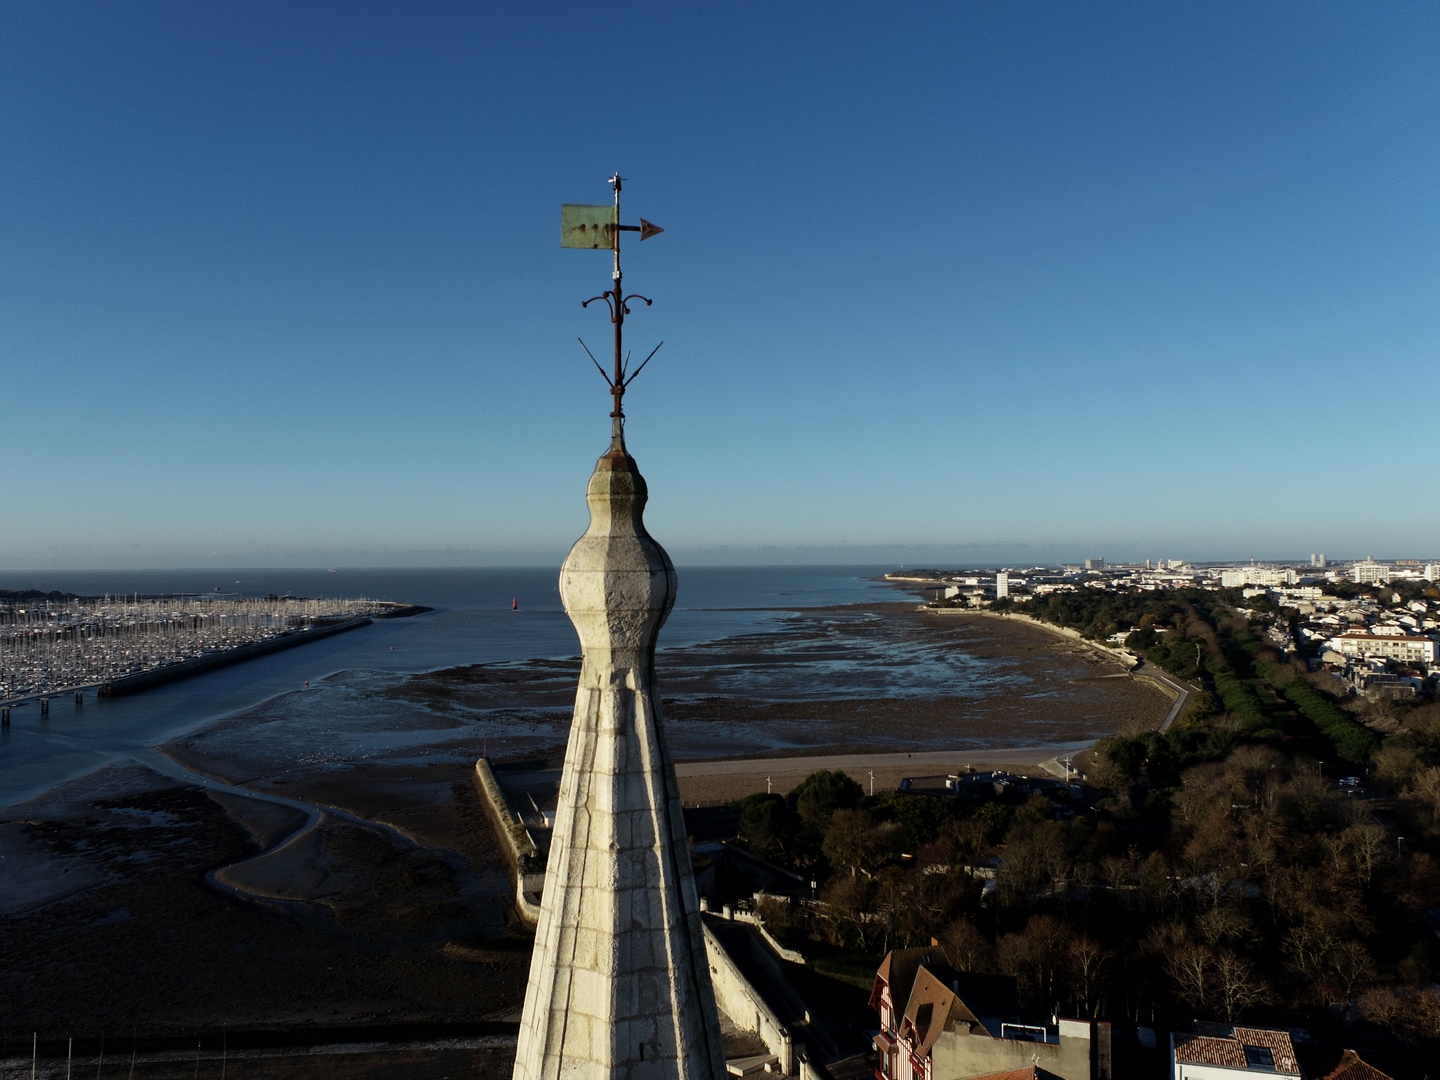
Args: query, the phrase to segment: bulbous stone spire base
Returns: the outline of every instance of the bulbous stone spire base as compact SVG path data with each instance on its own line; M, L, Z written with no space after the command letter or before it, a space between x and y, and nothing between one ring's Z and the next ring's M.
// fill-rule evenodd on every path
M560 580L561 598L582 642L583 662L562 780L514 1072L515 1080L601 1078L721 1080L727 1074L675 773L665 737L654 675L654 650L658 632L674 603L677 581L671 560L643 527L646 484L617 434L610 452L600 458L587 490L591 524L565 561Z

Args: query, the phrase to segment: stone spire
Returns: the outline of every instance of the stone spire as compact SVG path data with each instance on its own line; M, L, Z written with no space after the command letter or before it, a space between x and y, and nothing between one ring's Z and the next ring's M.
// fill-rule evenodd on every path
M621 418L616 418L610 451L600 458L586 490L591 522L564 562L560 582L561 597L582 643L583 663L567 750L514 1071L514 1080L721 1080L727 1074L678 790L655 685L654 652L658 631L675 603L676 575L669 557L644 529L646 485L624 444Z

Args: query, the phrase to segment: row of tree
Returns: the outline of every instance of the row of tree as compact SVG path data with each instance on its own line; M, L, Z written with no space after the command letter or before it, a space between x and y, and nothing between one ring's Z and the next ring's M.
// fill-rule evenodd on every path
M1019 806L891 792L871 798L842 773L816 773L787 796L754 796L739 803L741 836L755 851L825 881L820 904L772 903L764 914L774 929L807 947L877 962L886 949L940 940L959 967L1015 975L1027 1008L1146 1023L1181 1023L1196 1015L1314 1025L1362 1023L1412 1038L1440 1038L1440 995L1428 988L1440 965L1431 910L1440 906L1440 705L1350 699L1269 649L1243 612L1214 594L1100 594L1044 598L1065 611L1066 623L1100 634L1120 622L1143 627L1135 645L1179 675L1189 668L1208 687L1169 731L1124 733L1103 741L1087 771L1097 789L1091 807L1078 813L1038 796ZM1370 773L1359 788L1336 784L1335 775Z

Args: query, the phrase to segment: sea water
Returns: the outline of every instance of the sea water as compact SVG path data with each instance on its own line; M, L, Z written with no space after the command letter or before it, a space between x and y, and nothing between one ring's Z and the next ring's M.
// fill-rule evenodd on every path
M577 656L579 643L560 603L556 569L457 569L261 570L103 571L0 574L0 588L54 590L82 595L216 593L249 596L361 597L409 602L436 609L418 617L376 621L374 625L122 698L97 699L91 693L78 708L71 698L55 698L44 721L35 704L14 709L12 726L0 732L0 807L12 804L113 761L134 756L213 721L347 669L409 674L469 664ZM766 630L800 609L911 598L878 579L888 567L681 567L676 608L660 635L660 648L690 645Z

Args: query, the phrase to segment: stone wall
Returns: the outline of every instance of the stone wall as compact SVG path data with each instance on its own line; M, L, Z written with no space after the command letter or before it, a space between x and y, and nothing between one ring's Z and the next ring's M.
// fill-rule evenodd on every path
M704 927L705 944L717 1006L734 1025L757 1035L779 1062L786 1076L795 1076L797 1069L797 1050L789 1028L765 1002L759 992L751 985L709 928Z

